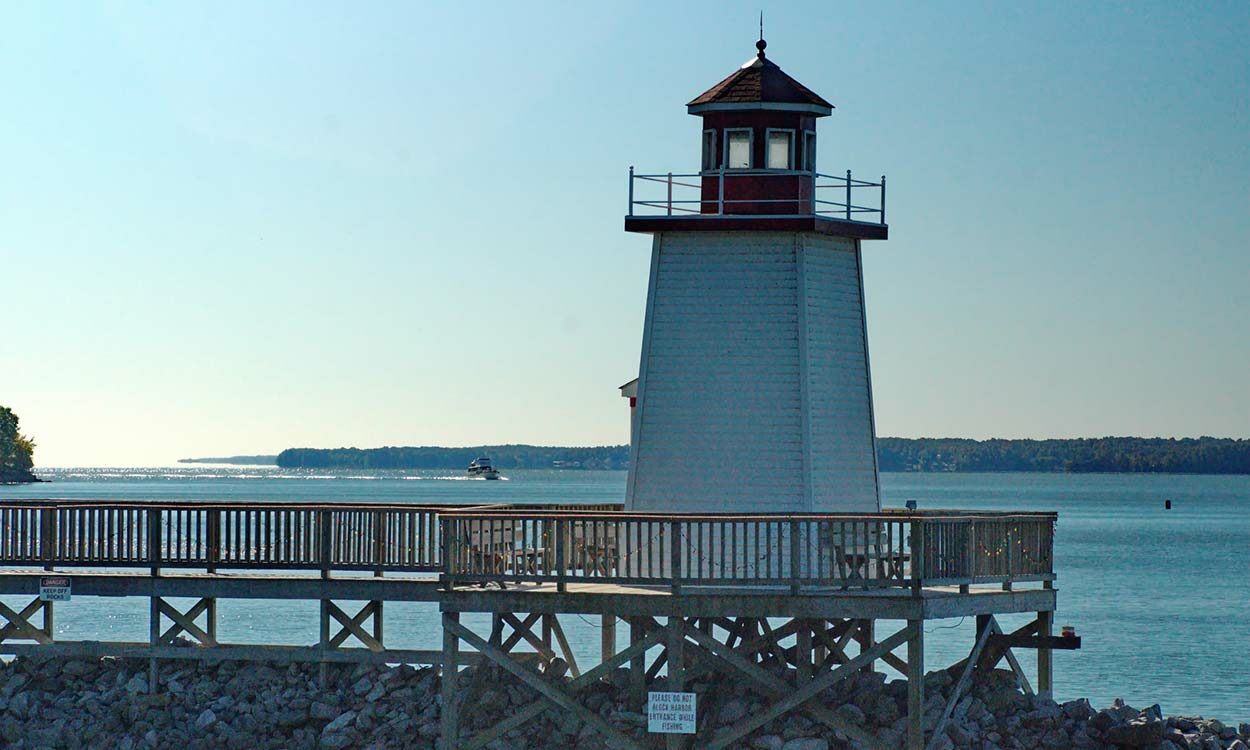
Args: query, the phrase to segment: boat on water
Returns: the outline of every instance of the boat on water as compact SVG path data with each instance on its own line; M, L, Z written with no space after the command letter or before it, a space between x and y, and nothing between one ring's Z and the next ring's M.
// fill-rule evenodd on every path
M469 464L467 471L468 476L475 478L480 478L490 480L496 480L500 478L500 474L491 464L491 460L487 457L480 457Z

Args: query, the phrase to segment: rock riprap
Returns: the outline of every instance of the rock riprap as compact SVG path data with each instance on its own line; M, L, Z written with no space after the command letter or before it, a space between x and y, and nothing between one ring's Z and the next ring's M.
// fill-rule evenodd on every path
M157 691L148 691L146 661L121 659L49 659L26 656L0 666L0 747L22 750L65 748L116 748L120 750L249 750L300 748L434 748L439 731L440 680L436 669L406 666L332 666L323 686L317 665L280 665L238 662L165 662ZM1008 671L985 674L960 699L936 744L939 749L972 748L979 750L1061 750L1065 748L1154 748L1158 750L1250 750L1250 724L1233 725L1199 717L1165 716L1158 705L1137 709L1118 701L1099 711L1083 699L1061 704L1020 693ZM862 673L825 691L819 699L839 717L876 736L886 747L902 747L905 738L906 683L878 673ZM538 694L502 670L484 666L461 673L461 730L476 733L536 701ZM490 748L513 750L560 750L605 746L593 729L566 711L549 710L491 743ZM768 722L735 746L755 750L832 750L861 745L801 715L793 714ZM701 729L726 727L762 711L766 703L740 680L706 678L689 686L698 693ZM646 717L627 701L628 671L621 669L582 691L582 703L624 734L645 739ZM942 671L926 675L924 721L929 729L937 724L953 684L952 674ZM788 677L785 666L765 665L780 677ZM550 673L546 679L568 680Z

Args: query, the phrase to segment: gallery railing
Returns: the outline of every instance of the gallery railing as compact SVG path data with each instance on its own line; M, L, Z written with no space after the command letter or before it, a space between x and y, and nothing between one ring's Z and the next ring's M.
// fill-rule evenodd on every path
M629 170L628 217L676 216L689 218L735 215L770 216L814 216L885 225L885 176L878 181L856 179L848 169L843 176L792 170L758 169L723 169L692 173L638 174L631 165Z
M496 512L455 511L442 514L447 584L495 582L555 582L561 589L578 582L668 586L675 590L691 586L787 586L792 589L827 587L840 589L1053 581L1053 514L983 513L895 513L843 515L674 515L532 512L513 510Z

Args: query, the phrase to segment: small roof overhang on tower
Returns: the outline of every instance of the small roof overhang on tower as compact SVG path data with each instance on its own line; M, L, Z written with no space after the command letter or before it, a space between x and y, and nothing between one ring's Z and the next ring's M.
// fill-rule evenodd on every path
M688 103L688 113L694 115L717 111L774 110L801 112L819 116L831 115L833 105L784 72L779 66L767 59L764 50L767 43L761 38L756 45L759 53L733 73Z

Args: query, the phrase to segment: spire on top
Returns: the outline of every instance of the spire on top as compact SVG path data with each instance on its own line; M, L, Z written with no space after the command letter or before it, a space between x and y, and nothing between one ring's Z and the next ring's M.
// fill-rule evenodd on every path
M757 51L757 58L762 59L765 57L765 49L767 45L766 41L764 40L763 29L763 12L762 9L760 13L759 30L759 39L756 44Z

